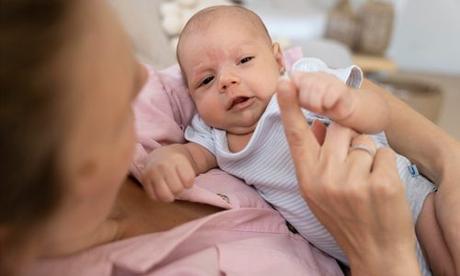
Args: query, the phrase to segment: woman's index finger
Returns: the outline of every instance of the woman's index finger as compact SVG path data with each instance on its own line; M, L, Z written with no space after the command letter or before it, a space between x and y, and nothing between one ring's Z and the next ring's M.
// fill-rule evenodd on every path
M320 149L320 146L315 136L308 125L307 121L300 107L297 89L291 81L286 79L282 79L278 82L277 91L277 96L286 137L289 145L292 157L297 168L298 174L302 171L301 167L316 164Z

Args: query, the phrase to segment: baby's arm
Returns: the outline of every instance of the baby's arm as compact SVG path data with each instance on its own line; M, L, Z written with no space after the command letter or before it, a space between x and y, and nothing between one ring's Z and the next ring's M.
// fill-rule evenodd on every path
M311 73L299 72L293 72L291 77L298 89L300 103L311 111L325 115L340 124L354 129L359 132L372 134L380 132L386 129L389 119L389 107L386 101L379 93L375 93L366 89L353 89L331 74L320 72Z
M150 197L162 201L170 202L174 200L174 196L182 192L183 190L191 187L196 176L209 170L217 166L216 158L206 149L200 145L192 143L186 144L177 144L165 146L157 149L150 153L143 172L142 181L143 185Z

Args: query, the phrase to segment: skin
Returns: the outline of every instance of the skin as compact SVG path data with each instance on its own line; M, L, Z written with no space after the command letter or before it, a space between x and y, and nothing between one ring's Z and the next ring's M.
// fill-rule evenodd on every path
M65 80L69 97L73 99L75 113L69 116L70 131L66 137L68 142L62 152L66 167L65 174L68 180L65 187L65 195L60 206L52 217L47 221L43 236L44 242L38 242L36 252L45 252L49 255L69 254L92 246L149 232L163 231L188 221L214 213L219 209L197 204L183 204L176 202L169 204L150 201L145 194L131 180L125 180L134 145L133 121L131 110L131 103L145 80L145 73L134 60L129 44L118 23L104 1L88 1L80 1L75 13L79 28L78 36L71 36L74 40L57 60L57 71L66 73ZM380 234L373 232L375 220L371 220L368 224L350 224L348 230L365 233L369 243L374 245ZM379 210L389 205L380 201L367 206L375 209L375 215L382 215ZM341 217L330 214L331 224L342 225ZM388 254L388 258L396 263L406 264L406 261ZM372 268L372 263L366 263L366 260L359 260L361 270L367 267ZM396 249L393 243L383 243L389 252ZM351 239L349 247L357 247L361 244ZM153 221L145 219L152 214L161 219ZM347 199L348 194L337 194L337 198ZM388 228L389 233L394 232L401 235L395 228ZM402 204L400 199L396 198L394 204ZM360 207L366 210L366 204ZM405 237L410 240L412 235ZM350 255L351 260L356 256Z
M278 44L271 44L270 40L255 26L249 24L239 16L222 16L203 29L197 30L184 35L181 40L182 49L179 53L182 67L187 78L190 93L203 120L214 127L227 130L230 138L239 135L243 136L252 133L261 115L275 91L277 82L283 67L281 51ZM232 101L239 97L248 97L247 102L232 106Z
M365 152L358 150L349 151L350 144L365 144L373 150L375 146L370 138L364 135L355 136L351 130L334 123L328 129L321 145L313 134L322 131L311 130L300 110L299 94L302 92L291 81L282 80L278 87L280 91L278 95L285 131L296 168L297 176L302 194L311 209L326 228L332 233L343 250L350 259L350 265L353 275L420 275L414 250L415 244L415 235L410 216L410 209L404 198L404 191L396 171L395 154L389 149L379 149L374 157ZM369 225L368 231L360 232L355 225ZM393 208L381 208L383 201ZM370 238L377 235L378 239ZM338 219L342 224L336 224ZM395 214L392 210L399 210Z
M348 213L358 213L364 217L369 210L379 211L379 208L363 210L350 202L356 202L371 201L380 200L399 190L401 196L399 179L394 177L391 167L383 167L394 163L392 154L378 151L372 164L372 172L347 169L349 175L340 174L340 167L349 166L347 161L341 164L332 156L330 148L340 152L340 141L334 139L339 131L329 132L331 144L323 143L324 138L319 139L319 143L313 140L311 132L318 136L322 131L314 127L310 130L298 112L299 106L305 106L302 85L295 77L292 82L282 80L277 87L280 91L278 97L287 136L296 165L300 186L309 205L317 216L335 237L350 257L355 254L358 264L351 263L352 271L378 275L383 271L387 274L391 265L385 262L385 246L376 244L374 249L372 244L364 241L369 233L356 236L348 231L345 225L338 226L327 217L332 216L336 219L343 210L358 208L344 213L343 223ZM389 104L392 116L387 134L392 145L419 165L422 173L439 183L438 192L434 195L429 196L426 200L416 226L417 235L426 249L425 253L434 275L457 275L457 238L453 228L458 229L459 217L448 209L457 207L458 201L445 200L444 196L448 194L451 199L458 196L458 184L451 180L459 177L460 173L454 167L458 168L460 155L460 144L402 102L369 81L365 81L363 87L370 87L369 92L381 94ZM418 268L411 268L414 263L409 256L411 245L398 251L387 252L389 256L401 252L400 257L408 262L399 267L402 271L389 273L396 275L417 275ZM320 158L320 162L309 162L306 152L316 149ZM389 234L385 234L388 230L383 222L382 229L375 229L386 240L393 237ZM364 245L365 248L349 248L350 239L361 240L358 244ZM398 213L393 224L404 223L403 213ZM375 218L375 214L369 214L369 217L357 223L367 224ZM364 266L366 270L361 269L360 258L368 264ZM329 184L342 182L350 184L339 186ZM328 208L316 206L315 202L320 202ZM325 178L327 183L313 185ZM380 220L392 219L381 214ZM400 204L400 208L394 207L390 210L404 210ZM329 168L334 168L334 173L328 173ZM404 241L399 241L395 244L405 245ZM367 269L374 267L375 271L371 273ZM399 224L401 228L393 226L401 230L406 228ZM341 195L338 199L334 196L338 194ZM444 242L450 238L452 242ZM355 182L359 185L349 185ZM393 200L388 197L387 202ZM426 137L417 139L413 137ZM357 193L361 188L363 192ZM424 150L420 151L420 145ZM373 251L378 253L372 255ZM389 258L390 262L395 261Z
M366 79L363 83L364 92L355 101L367 102L365 96L368 99L377 98L372 95L380 95L388 106L388 122L384 130L388 136L389 143L397 148L406 148L401 153L409 152L408 157L415 161L422 169L421 173L433 179L439 179L439 177L433 176L443 172L438 163L440 161L431 157L434 152L440 152L439 144L434 145L426 143L433 140L421 140L419 144L405 135L401 137L401 133L404 133L405 124L411 125L416 117L425 128L432 130L430 138L443 140L452 145L453 141L428 120L409 108L405 104L393 97L386 91ZM456 262L454 258L458 249L454 247L458 236L452 230L458 223L454 215L443 207L441 207L443 214L447 215L451 220L442 224L438 218L436 207L443 204L439 198L448 194L451 199L460 196L457 187L452 185L443 191L429 194L425 200L419 216L414 226L425 256L434 275L456 275ZM328 116L335 121L343 125L356 129L356 125L374 124L367 114L374 114L369 110L374 110L372 104L365 108L358 108L343 120L341 108L339 105L329 110L317 111ZM301 106L312 107L312 83L314 80L312 75L299 72L292 76L292 80L299 91L299 102ZM412 127L411 131L418 131L423 128L416 127ZM420 150L425 144L429 148L425 150ZM452 231L449 236L445 234L446 230ZM455 157L455 150L453 154L449 152L450 157ZM401 141L392 140L400 137ZM455 149L454 145L446 148ZM448 176L455 174L452 170ZM452 165L444 164L444 168ZM434 181L435 185L442 182ZM446 149L442 149L443 153Z
M61 204L53 216L45 221L43 226L25 247L23 262L27 263L37 256L46 257L71 254L93 246L148 233L163 231L192 220L220 211L221 209L207 205L182 202L167 204L151 201L133 180L127 178L129 164L131 163L135 143L134 122L131 104L147 79L146 70L135 60L130 43L119 22L104 1L81 1L72 19L77 22L78 34L55 61L54 65L57 72L66 72L64 79L67 86L63 91L67 91L74 106L71 111L78 110L73 116L69 116L70 131L64 136L68 141L62 151L63 159L66 163L66 179L65 194ZM160 219L151 221L152 216Z
M84 1L75 13L75 22L79 22L77 34L73 42L68 45L66 51L58 58L57 67L66 73L66 90L75 103L73 116L69 116L69 122L72 126L66 137L68 141L63 150L66 161L65 173L67 180L65 194L61 205L48 224L49 239L46 239L43 246L53 254L63 254L83 248L90 244L96 243L117 232L117 225L106 220L111 210L120 187L126 176L133 152L133 146L135 142L134 119L130 104L146 80L146 72L135 60L131 53L131 45L121 30L121 26L112 13L102 1Z
M445 248L441 252L439 246L440 242L431 250L427 250L428 257L433 268L438 275L458 275L460 271L460 240L459 236L460 222L460 216L455 212L460 206L460 186L458 182L460 175L460 143L420 114L408 107L405 103L386 92L381 88L370 82L365 82L364 85L383 96L390 106L390 110L395 110L390 115L390 124L386 133L391 145L395 150L408 157L412 162L416 163L421 173L438 185L438 190L432 200L433 208L427 212L426 216L437 221L439 228L423 227L426 233L418 233L427 245L434 243L433 238L441 232L445 243ZM424 223L420 218L418 223ZM425 206L422 214L425 214Z
M299 100L304 108L314 112L322 114L330 118L334 118L334 121L342 125L348 126L361 133L374 134L387 129L389 125L389 118L390 110L386 100L380 94L374 93L368 87L363 86L359 89L351 89L332 75L322 72L315 72L306 74L305 72L293 72L289 77L303 90L299 95Z

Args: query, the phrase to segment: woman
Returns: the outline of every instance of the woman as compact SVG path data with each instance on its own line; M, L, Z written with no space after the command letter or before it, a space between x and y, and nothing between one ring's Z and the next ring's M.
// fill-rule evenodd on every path
M129 44L116 19L103 1L75 1L51 0L44 4L30 0L2 1L0 12L1 59L0 88L2 92L1 125L2 181L0 185L0 266L2 274L21 273L19 264L26 264L38 256L53 256L73 253L93 246L146 233L170 233L181 227L217 217L251 213L247 218L265 219L278 227L277 241L283 242L285 252L278 250L274 241L260 250L249 249L245 251L255 265L259 252L281 252L289 254L284 267L293 265L300 257L294 255L292 248L310 254L312 262L332 264L330 260L281 226L282 219L269 208L250 208L221 212L220 208L202 204L179 202L172 204L161 204L149 201L143 192L126 177L133 150L134 136L131 103L145 81L146 71L134 60ZM374 253L398 268L417 273L413 260L415 252L406 247L401 250L393 242L414 243L410 217L405 211L408 207L396 192L383 193L382 202L361 201L360 207L347 203L350 193L338 194L335 202L329 204L341 211L340 202L360 209L365 224L346 224L340 213L323 213L318 209L317 214L346 250L354 272L381 272L382 263L377 261ZM458 146L441 132L404 108L400 112L406 120L420 124L433 132L424 141L431 151L435 144L443 142L456 159L459 155ZM95 256L112 246L125 248L131 257L152 236L148 235L96 248ZM441 181L447 190L452 168L445 165L446 157L440 153L439 166L433 171L425 171L429 176ZM410 143L402 142L398 149L430 168L432 162L410 147ZM335 267L315 264L295 267L297 274L309 273L305 268L331 269L329 274L338 273ZM399 209L400 216L394 218L380 212L388 206L387 200ZM290 143L301 151L304 145L301 135L291 135ZM126 262L118 262L116 273L126 271L130 264ZM287 127L295 132L299 125L293 116ZM163 252L168 243L161 247L154 243L151 254ZM390 187L400 187L399 180L389 176ZM349 182L331 178L332 184L340 184L346 187ZM252 239L262 238L269 239L269 233L257 233ZM456 206L451 200L439 204L445 208ZM381 241L381 227L375 227L384 225L387 239ZM69 262L66 269L72 271L79 262ZM370 176L370 171L359 171L356 176ZM336 139L347 139L341 131L335 134ZM50 267L41 267L41 272L52 271L55 264ZM302 189L309 189L308 180L303 180ZM313 168L298 166L299 173ZM381 171L392 176L391 167ZM214 263L205 264L202 269L210 269ZM362 185L365 193L373 185ZM108 267L100 267L101 271L111 273ZM417 133L416 127L404 132ZM362 233L352 237L348 233ZM314 203L315 197L306 200ZM206 238L201 238L202 244L206 242ZM99 263L92 263L94 269ZM365 252L366 258L359 254ZM81 270L87 267L76 267Z

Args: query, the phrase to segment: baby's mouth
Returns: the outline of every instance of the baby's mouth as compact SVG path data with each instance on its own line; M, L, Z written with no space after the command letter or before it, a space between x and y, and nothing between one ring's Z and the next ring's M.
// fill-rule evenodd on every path
M231 103L228 108L228 110L230 110L234 108L239 109L240 107L243 108L247 105L248 101L249 100L252 98L244 96L240 96L235 98L231 101Z

